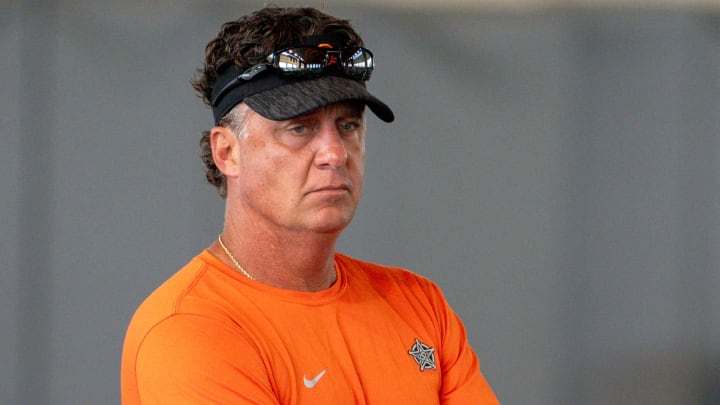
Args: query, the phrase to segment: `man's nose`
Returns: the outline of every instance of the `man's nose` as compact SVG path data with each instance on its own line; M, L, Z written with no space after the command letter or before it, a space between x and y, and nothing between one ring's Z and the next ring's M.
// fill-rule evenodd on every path
M321 167L332 167L330 168L340 167L346 164L348 157L348 151L344 140L335 125L325 125L322 129L317 138L318 144L315 160L317 165Z

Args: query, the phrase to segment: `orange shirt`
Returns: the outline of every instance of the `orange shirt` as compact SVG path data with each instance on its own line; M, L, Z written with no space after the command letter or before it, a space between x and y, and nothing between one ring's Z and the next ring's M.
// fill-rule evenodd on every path
M122 404L238 404L496 404L497 400L480 371L478 360L468 344L463 324L445 301L438 287L427 279L404 270L359 261L336 253L337 282L328 289L313 293L283 290L250 280L226 265L207 251L203 251L155 291L138 309L128 328L122 359Z

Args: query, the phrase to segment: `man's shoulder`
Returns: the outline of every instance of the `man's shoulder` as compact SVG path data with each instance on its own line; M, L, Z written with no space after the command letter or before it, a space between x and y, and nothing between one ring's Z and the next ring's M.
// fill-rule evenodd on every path
M173 315L177 310L180 302L207 266L205 262L201 259L201 254L192 259L163 282L150 294L144 300L137 309L133 318L133 323L155 322L160 319Z
M426 277L406 268L366 261L338 253L336 257L339 263L345 268L350 279L364 279L379 287L384 286L386 288L397 287L405 289L420 289L428 293L436 293L440 290L433 281Z

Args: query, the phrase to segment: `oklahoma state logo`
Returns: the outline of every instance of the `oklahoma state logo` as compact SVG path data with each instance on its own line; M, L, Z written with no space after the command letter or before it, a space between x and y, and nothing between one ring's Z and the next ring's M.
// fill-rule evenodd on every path
M436 369L435 349L421 342L416 337L414 345L411 348L408 354L412 356L414 360L419 366L421 372L427 370L431 370Z

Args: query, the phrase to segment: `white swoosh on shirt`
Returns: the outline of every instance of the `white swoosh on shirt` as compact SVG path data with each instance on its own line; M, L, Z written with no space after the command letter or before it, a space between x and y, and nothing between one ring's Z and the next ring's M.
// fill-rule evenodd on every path
M309 388L313 388L325 374L326 373L326 369L324 369L317 375L313 378L309 380L305 375L304 378L304 383L305 387Z

